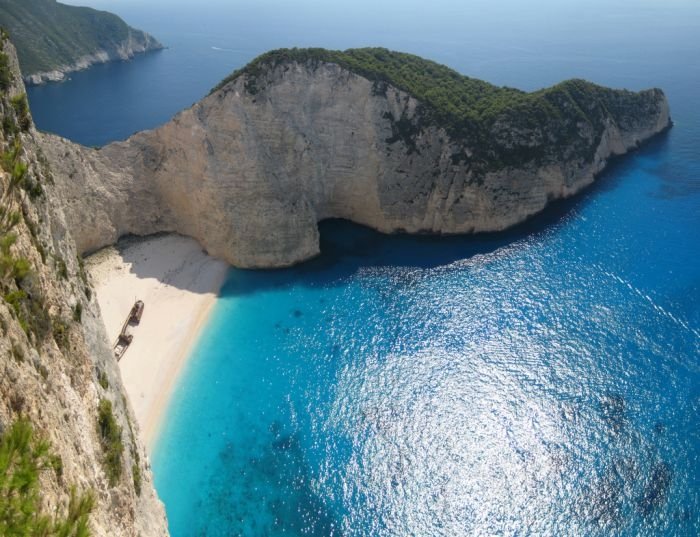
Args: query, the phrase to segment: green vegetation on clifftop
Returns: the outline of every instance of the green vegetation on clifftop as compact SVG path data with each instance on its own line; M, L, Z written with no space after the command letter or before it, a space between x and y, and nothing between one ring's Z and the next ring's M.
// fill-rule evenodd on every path
M374 91L385 91L384 84L389 84L407 92L432 108L437 118L454 123L478 119L492 114L505 105L524 98L527 94L517 89L498 87L483 81L464 76L447 67L414 55L375 48L350 49L345 51L335 51L318 48L300 49L276 49L260 56L222 81L214 90L218 90L244 73L254 80L269 67L291 62L304 63L334 63L376 83Z
M254 95L264 90L271 72L284 64L297 63L314 70L322 63L336 64L373 82L374 95L385 94L389 86L402 90L417 99L421 105L415 118L391 118L393 135L389 142L403 140L411 151L415 146L414 136L425 126L444 127L454 140L467 146L474 157L468 159L465 153L455 153L454 161L469 160L476 169L496 169L506 166L519 166L531 161L558 160L565 152L567 157L590 159L609 118L621 125L634 122L637 114L645 114L659 104L660 90L649 90L639 93L602 87L583 80L569 80L549 88L529 93L514 88L500 87L461 74L443 65L413 55L380 48L367 48L336 51L317 48L303 49L275 49L260 56L225 79L211 91L215 92L241 77L245 77L245 90ZM589 136L582 138L582 131Z
M89 8L65 5L52 0L0 0L0 25L8 31L16 47L22 70L25 76L53 70L72 65L82 57L102 51L113 53L121 46L130 40L151 44L148 48L161 48L160 44L150 35L130 27L119 17L110 13Z

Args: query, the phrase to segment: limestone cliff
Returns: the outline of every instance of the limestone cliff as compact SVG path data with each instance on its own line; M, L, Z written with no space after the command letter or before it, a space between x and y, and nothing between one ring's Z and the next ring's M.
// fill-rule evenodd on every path
M154 37L140 30L132 28L114 14L89 8L63 4L54 0L0 0L0 27L7 31L16 47L26 84L33 85L64 80L68 73L85 69L95 64L118 60L128 60L140 53L164 48Z
M621 155L670 126L668 102L660 89L638 92L610 90L574 80L534 94L498 88L462 76L429 62L427 68L459 85L477 84L473 107L483 107L482 115L442 115L441 103L431 104L429 87L423 100L391 83L382 66L395 59L390 52L370 48L376 71L356 68L342 56L307 57L298 53L266 56L235 74L210 95L163 126L94 151L45 134L41 145L61 171L58 182L70 228L80 253L114 243L120 235L174 231L197 238L210 253L240 267L279 267L299 262L319 253L318 221L340 217L386 232L453 234L503 230L542 210L551 200L572 195L591 183L612 155ZM478 95L494 95L487 109ZM418 82L430 84L429 76Z
M2 39L0 55L0 154L0 315L0 439L20 420L27 420L37 434L49 441L53 467L41 470L40 500L46 515L65 516L73 489L79 494L93 494L95 502L87 522L92 536L110 537L167 536L165 513L154 489L148 461L122 385L119 370L111 352L89 278L84 271L56 185L57 176L41 148L29 112L14 47ZM8 530L8 505L13 501L0 489L0 533ZM41 535L64 535L50 529Z

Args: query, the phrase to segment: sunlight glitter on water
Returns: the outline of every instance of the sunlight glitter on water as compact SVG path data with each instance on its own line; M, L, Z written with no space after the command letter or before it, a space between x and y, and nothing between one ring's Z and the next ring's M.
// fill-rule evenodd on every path
M173 411L178 416L161 441L160 454L170 446L216 460L187 478L177 452L155 461L159 489L164 491L175 534L312 535L610 535L693 534L697 521L696 475L692 471L698 438L688 434L693 428L693 386L697 386L697 336L679 325L671 304L640 290L600 261L620 250L590 249L591 238L580 238L580 227L600 224L594 209L584 217L571 210L554 224L514 240L495 238L476 245L473 239L428 240L402 237L386 238L344 222L324 225L324 256L302 267L269 273L233 271L219 305L219 311ZM196 502L173 491L173 479L197 482L203 494ZM195 425L209 436L197 439L187 432ZM208 390L212 378L228 389ZM207 516L191 519L192 507Z

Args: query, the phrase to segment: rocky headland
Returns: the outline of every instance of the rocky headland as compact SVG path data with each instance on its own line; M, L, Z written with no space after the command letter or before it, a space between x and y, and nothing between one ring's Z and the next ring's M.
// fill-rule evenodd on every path
M638 92L608 89L577 79L533 93L498 87L460 75L445 67L414 56L377 49L359 49L343 52L293 49L270 52L228 78L207 97L163 126L95 151L51 135L42 135L42 147L57 169L57 184L79 252L87 252L115 242L121 235L173 231L195 238L213 255L241 268L281 267L299 262L319 254L318 221L340 217L386 232L449 234L499 231L519 223L544 209L550 201L572 195L591 184L611 156L624 154L670 126L668 101L659 88Z
M93 65L107 62L128 60L141 53L162 49L164 45L147 33L131 27L114 14L89 8L62 4L53 0L0 0L0 26L8 32L16 48L26 85L33 85L63 81L69 73L86 69Z
M164 509L154 490L149 462L106 332L93 287L76 249L57 188L58 175L44 153L28 107L15 50L10 42L0 37L0 277L0 535L85 536L107 537L166 536L168 532Z

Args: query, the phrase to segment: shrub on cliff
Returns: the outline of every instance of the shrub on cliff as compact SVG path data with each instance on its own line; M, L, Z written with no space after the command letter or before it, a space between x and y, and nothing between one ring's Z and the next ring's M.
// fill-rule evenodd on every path
M23 131L27 131L31 125L31 120L29 111L29 107L26 94L22 94L16 96L11 99L11 103L16 115L18 127Z
M62 468L59 457L52 456L48 442L36 435L29 421L21 419L0 435L0 535L7 536L76 537L88 537L90 533L88 525L88 519L94 505L94 499L91 493L80 495L72 488L66 516L47 514L42 507L40 481L41 474L52 469L58 474Z
M112 402L106 399L102 399L99 404L98 411L98 430L104 454L103 465L111 486L115 486L121 477L122 469L122 458L124 447L122 441L122 429L117 423L112 410Z
M0 53L0 91L5 92L10 88L13 79L9 63L9 58L5 53Z

